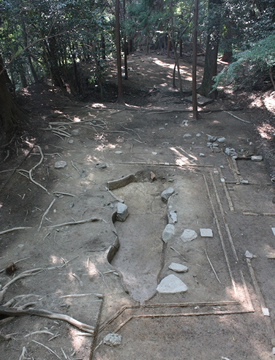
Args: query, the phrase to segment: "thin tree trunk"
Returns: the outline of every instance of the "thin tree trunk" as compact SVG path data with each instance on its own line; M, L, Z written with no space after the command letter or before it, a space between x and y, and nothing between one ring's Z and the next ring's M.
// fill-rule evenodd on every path
M120 32L120 17L119 0L116 0L115 6L116 22L115 30L116 38L116 45L117 61L117 65L118 85L118 93L117 102L123 104L124 104L123 87L122 79L121 62L121 48L120 39L121 41Z
M193 114L193 119L198 120L197 98L197 37L198 17L198 12L199 0L195 0L195 9L194 14L193 29L194 27L193 34L193 55L192 76L192 94Z
M0 126L3 131L8 134L12 133L17 127L19 123L21 112L15 103L10 92L9 91L6 82L6 78L7 76L2 57L0 55Z
M209 0L209 27L207 39L205 60L203 80L199 91L201 95L213 98L216 98L217 94L217 91L213 91L212 87L214 83L213 77L217 75L217 61L219 42L220 35L221 17L221 11L222 0Z

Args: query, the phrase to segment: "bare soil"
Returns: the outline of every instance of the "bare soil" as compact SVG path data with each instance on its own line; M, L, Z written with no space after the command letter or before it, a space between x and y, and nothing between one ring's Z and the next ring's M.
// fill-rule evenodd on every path
M115 104L114 70L110 73L109 84L105 90L109 101L76 101L51 86L37 85L24 90L20 101L29 112L31 127L16 144L1 153L0 186L0 285L0 311L3 315L0 324L0 359L72 359L94 360L135 359L269 360L273 358L275 290L274 277L275 245L274 240L275 214L273 177L274 165L274 150L273 146L275 111L274 91L263 94L234 93L229 89L222 93L217 100L201 108L199 121L193 120L191 104L184 100L191 87L191 69L188 63L181 63L184 94L172 88L173 60L155 53L148 55L136 52L129 58L129 80L124 81L126 106ZM188 266L189 272L175 275L188 286L188 292L177 294L161 294L155 291L159 282L174 271L167 269L173 261ZM166 244L162 240L162 233L168 221L167 215L172 209L178 216L174 235ZM129 215L125 222L116 222L116 207L119 200L128 205ZM114 347L104 344L104 336L113 332L122 336L121 345ZM109 191L108 182L131 175L136 180ZM184 229L194 229L199 236L187 244L180 239ZM3 312L9 308L20 311L37 309L33 316L21 312L20 316L6 317ZM169 187L175 188L175 194L165 204L159 195ZM209 146L208 135L226 138L217 147ZM211 228L214 235L210 238L200 237L200 228ZM67 315L81 323L69 323L62 316L52 318L53 313ZM237 160L224 153L226 148L235 148ZM251 161L251 155L263 155L263 161ZM57 161L66 161L65 168L56 168ZM254 255L251 259L244 256L247 250ZM46 309L49 317L41 316ZM199 80L203 69L199 68Z

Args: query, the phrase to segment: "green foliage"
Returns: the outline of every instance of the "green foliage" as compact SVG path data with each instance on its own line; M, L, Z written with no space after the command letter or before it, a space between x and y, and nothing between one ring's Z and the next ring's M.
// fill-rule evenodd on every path
M257 75L261 73L267 72L275 66L275 32L266 38L261 40L256 43L248 50L241 52L237 54L233 63L232 63L214 78L215 82L213 87L215 91L220 84L225 86L229 84L233 85L235 89L243 87L252 87L254 82L257 80Z

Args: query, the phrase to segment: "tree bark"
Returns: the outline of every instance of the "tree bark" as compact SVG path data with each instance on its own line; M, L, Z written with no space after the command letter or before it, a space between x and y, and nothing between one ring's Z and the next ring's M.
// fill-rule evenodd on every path
M217 60L219 44L220 37L221 15L221 10L222 0L209 0L209 13L208 18L209 24L207 40L206 49L203 80L200 88L198 92L202 95L207 97L216 98L217 95L217 91L212 91L212 87L214 83L213 77L217 75Z
M124 104L123 87L122 80L121 61L121 47L120 40L121 42L120 31L120 15L119 0L116 0L115 6L116 22L115 30L116 40L116 44L117 62L117 66L118 86L118 93L117 102L121 104Z
M193 25L193 54L192 75L192 97L193 115L193 119L198 120L197 98L197 34L198 18L198 14L199 0L195 0L194 18Z
M15 103L10 92L9 91L6 82L6 76L7 76L2 57L0 56L0 125L2 130L8 135L14 131L18 127L21 114L21 112Z

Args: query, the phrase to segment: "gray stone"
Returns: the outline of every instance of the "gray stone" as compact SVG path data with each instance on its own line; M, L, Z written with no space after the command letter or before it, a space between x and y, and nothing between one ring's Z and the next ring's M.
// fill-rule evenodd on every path
M73 131L72 129L71 135L74 136L80 135L79 134L80 130L78 129L74 129Z
M177 212L173 210L174 211L169 211L168 216L169 224L173 224L177 223L178 219L177 214Z
M200 236L203 237L213 237L213 233L212 229L205 228L201 228L200 231Z
M65 161L59 160L61 161L57 161L55 164L55 168L58 169L65 168L67 166L67 162Z
M116 152L114 153L119 155L123 153L122 151L114 151Z
M217 139L217 137L216 136L208 135L208 142L211 142L212 143L216 141Z
M129 214L128 212L128 208L127 205L124 204L120 202L118 203L117 204L117 209L116 220L119 221L124 222L127 218Z
M162 280L157 287L157 290L159 293L168 294L182 293L187 291L189 289L188 288L185 283L176 276L172 274L167 276L163 279Z
M253 155L255 156L251 156L251 160L254 161L262 161L263 159L263 158L260 154L259 156Z
M175 264L174 262L169 265L169 269L178 273L183 273L188 271L189 270L188 267L182 264L176 263Z
M192 135L188 133L187 133L183 135L183 138L188 138L192 137Z
M169 188L163 191L161 195L161 197L162 201L167 202L170 196L174 194L175 191L174 188L170 187Z
M193 240L197 238L198 235L197 234L194 230L190 229L185 229L181 236L181 238L184 242L188 242Z
M173 237L175 233L175 229L174 225L170 224L167 224L164 230L163 231L162 236L162 240L166 243Z
M226 138L225 137L221 137L216 140L220 143L224 143L226 140Z
M107 165L104 163L98 163L94 166L99 169L103 169L107 168Z
M121 345L122 339L121 335L114 333L109 333L104 337L103 342L106 345L111 346L113 347Z

